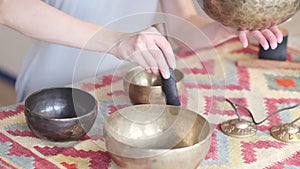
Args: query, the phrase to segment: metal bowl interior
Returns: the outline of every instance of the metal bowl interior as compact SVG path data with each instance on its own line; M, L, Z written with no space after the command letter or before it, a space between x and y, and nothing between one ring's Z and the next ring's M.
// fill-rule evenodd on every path
M252 30L269 28L275 25L278 25L284 22L293 16L299 11L300 7L300 0L197 0L197 1L201 7L208 16L224 25L240 29L247 29Z
M175 106L156 104L146 104L144 105L137 105L118 110L106 119L104 126L104 136L106 140L106 146L114 161L118 164L119 162L128 163L126 168L134 168L133 166L141 160L146 161L156 168L169 168L170 160L179 165L174 168L192 166L194 167L199 164L204 158L209 148L211 136L211 127L207 120L202 116L190 110ZM179 160L182 164L178 164Z
M25 111L26 121L29 127L34 134L39 137L42 138L55 141L66 141L73 140L77 139L82 136L90 130L96 118L97 114L97 102L93 96L86 92L79 89L63 87L64 88L52 88L44 89L40 91L34 93L27 97L25 101Z
M161 77L147 72L141 67L137 66L128 71L125 75L123 79L124 88L125 90L128 94L130 99L133 104L165 104L165 100L164 95L162 91L161 85L162 85L161 81ZM177 87L179 95L180 95L182 89L184 76L182 72L177 69L174 70L174 71L176 82Z

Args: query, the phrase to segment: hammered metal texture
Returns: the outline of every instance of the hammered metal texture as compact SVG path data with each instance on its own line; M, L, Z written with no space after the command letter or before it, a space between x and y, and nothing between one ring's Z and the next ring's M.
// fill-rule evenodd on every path
M255 30L268 28L272 26L281 24L290 18L299 10L300 6L300 0L197 0L197 1L206 14L213 19L221 23L226 26L241 29Z
M242 119L243 120L234 119L226 121L221 124L221 129L226 135L237 138L243 138L252 136L256 134L257 130L257 129L256 125L252 122L247 121Z
M300 131L299 126L291 124L280 124L282 125L274 126L271 130L271 135L276 139L281 141L290 143L295 142L300 142Z

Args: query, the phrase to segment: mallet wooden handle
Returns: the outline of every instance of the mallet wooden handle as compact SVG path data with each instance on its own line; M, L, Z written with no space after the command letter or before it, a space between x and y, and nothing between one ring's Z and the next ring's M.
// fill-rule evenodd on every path
M243 67L263 68L283 69L300 69L300 62L296 62L282 61L274 60L256 59L246 59L244 60L239 60L237 61L237 65Z

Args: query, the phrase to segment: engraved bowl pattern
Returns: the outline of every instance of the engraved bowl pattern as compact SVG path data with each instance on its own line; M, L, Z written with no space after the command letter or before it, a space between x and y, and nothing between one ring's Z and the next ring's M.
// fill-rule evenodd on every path
M299 10L300 6L300 0L197 0L197 1L206 14L213 19L218 22L222 23L223 25L235 28L253 30L269 28L275 25L278 25L284 22L293 16Z

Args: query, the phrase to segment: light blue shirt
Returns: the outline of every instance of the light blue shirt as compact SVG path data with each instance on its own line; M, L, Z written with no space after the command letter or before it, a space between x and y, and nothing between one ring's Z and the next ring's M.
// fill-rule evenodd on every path
M100 73L111 69L115 69L121 64L125 62L113 56L103 53L87 51L83 51L79 49L53 44L36 40L33 40L28 53L25 59L20 75L18 76L16 84L17 98L20 103L22 101L31 93L44 88L51 87L58 87L65 86L86 78L94 77ZM133 32L144 29L152 25L158 5L159 0L74 0L45 0L45 2L71 15L83 20L93 22L113 29L122 32Z

